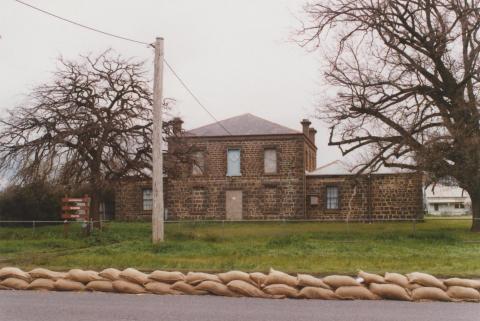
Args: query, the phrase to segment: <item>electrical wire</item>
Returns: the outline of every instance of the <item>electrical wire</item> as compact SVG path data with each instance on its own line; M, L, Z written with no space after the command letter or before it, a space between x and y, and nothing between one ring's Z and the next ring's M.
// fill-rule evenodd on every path
M150 43L145 42L122 36L108 32L97 29L77 22L60 16L51 12L45 10L20 0L13 0L16 2L23 5L31 8L45 14L63 21L104 35L131 42L135 43L149 46L154 47L154 45ZM163 60L168 68L184 88L207 114L221 127L230 135L232 135L232 133L220 123L217 119L207 108L199 99L193 92L185 82L168 62L165 58Z

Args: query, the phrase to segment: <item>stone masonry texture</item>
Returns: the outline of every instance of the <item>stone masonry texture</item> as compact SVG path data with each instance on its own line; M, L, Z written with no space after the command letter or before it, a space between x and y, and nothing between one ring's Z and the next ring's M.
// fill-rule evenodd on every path
M170 155L180 143L189 146L190 152L199 151L203 152L205 160L205 167L203 175L192 175L192 164L188 162L175 162L175 171L168 174L164 181L166 220L226 220L226 192L230 190L242 191L242 219L248 220L277 219L304 219L337 220L355 219L364 220L396 220L421 217L423 212L422 183L421 175L417 173L363 175L358 177L352 175L330 176L306 176L306 170L316 169L316 147L304 134L293 134L246 136L186 137L171 139L168 145ZM115 186L115 219L120 220L151 220L151 211L143 209L143 190L151 188L151 181L131 178L120 182ZM227 177L227 150L230 148L240 149L241 176ZM277 174L264 174L264 149L275 149L277 153ZM326 210L326 186L337 186L339 191L339 208L334 210ZM311 204L311 197L316 197L318 204ZM167 161L172 162L167 155Z

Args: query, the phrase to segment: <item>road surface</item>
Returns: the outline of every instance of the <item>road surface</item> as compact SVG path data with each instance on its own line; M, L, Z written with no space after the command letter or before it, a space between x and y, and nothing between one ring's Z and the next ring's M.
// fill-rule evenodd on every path
M480 303L417 303L390 301L332 301L310 300L277 300L242 298L231 298L211 296L169 296L92 293L9 291L0 291L0 321L7 321L122 321L261 321L302 321L306 320L351 321L411 321L480 321Z

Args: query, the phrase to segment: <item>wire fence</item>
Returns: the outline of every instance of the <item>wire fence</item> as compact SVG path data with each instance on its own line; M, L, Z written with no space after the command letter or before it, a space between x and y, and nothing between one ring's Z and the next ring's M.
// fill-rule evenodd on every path
M338 233L346 236L349 242L356 241L359 231L388 235L400 232L412 235L426 235L433 232L440 233L445 229L456 230L468 230L470 222L480 219L467 216L459 217L435 217L413 218L399 218L394 220L376 219L352 218L348 220L293 219L247 220L220 220L216 219L198 220L165 220L165 229L168 237L172 235L171 239L205 239L215 239L222 241L228 239L231 233L240 233L239 229L249 234L249 229L268 235L274 229L274 235L300 235L304 233L317 233L321 234ZM0 239L13 228L20 228L24 231L30 229L33 235L48 228L48 235L69 237L73 233L87 236L91 232L100 233L105 230L109 231L123 225L123 229L118 229L116 233L129 233L132 227L148 233L150 222L121 222L104 220L96 221L71 220L0 220L0 229L4 230L0 235ZM480 237L467 241L480 243Z

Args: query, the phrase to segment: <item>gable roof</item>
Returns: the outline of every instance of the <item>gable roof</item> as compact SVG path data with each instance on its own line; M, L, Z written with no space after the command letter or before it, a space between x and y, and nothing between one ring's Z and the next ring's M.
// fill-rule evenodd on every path
M306 173L307 176L336 175L355 175L356 173L351 166L344 162L340 160L335 160L312 171ZM381 167L376 171L370 174L391 174L406 173L411 171L392 168ZM364 174L368 174L369 172L365 170Z
M186 135L193 136L222 136L237 135L241 136L246 135L268 135L291 134L299 134L300 132L261 118L251 114L245 114L226 119L221 121L193 129L186 132ZM229 131L227 132L224 128L225 128Z

